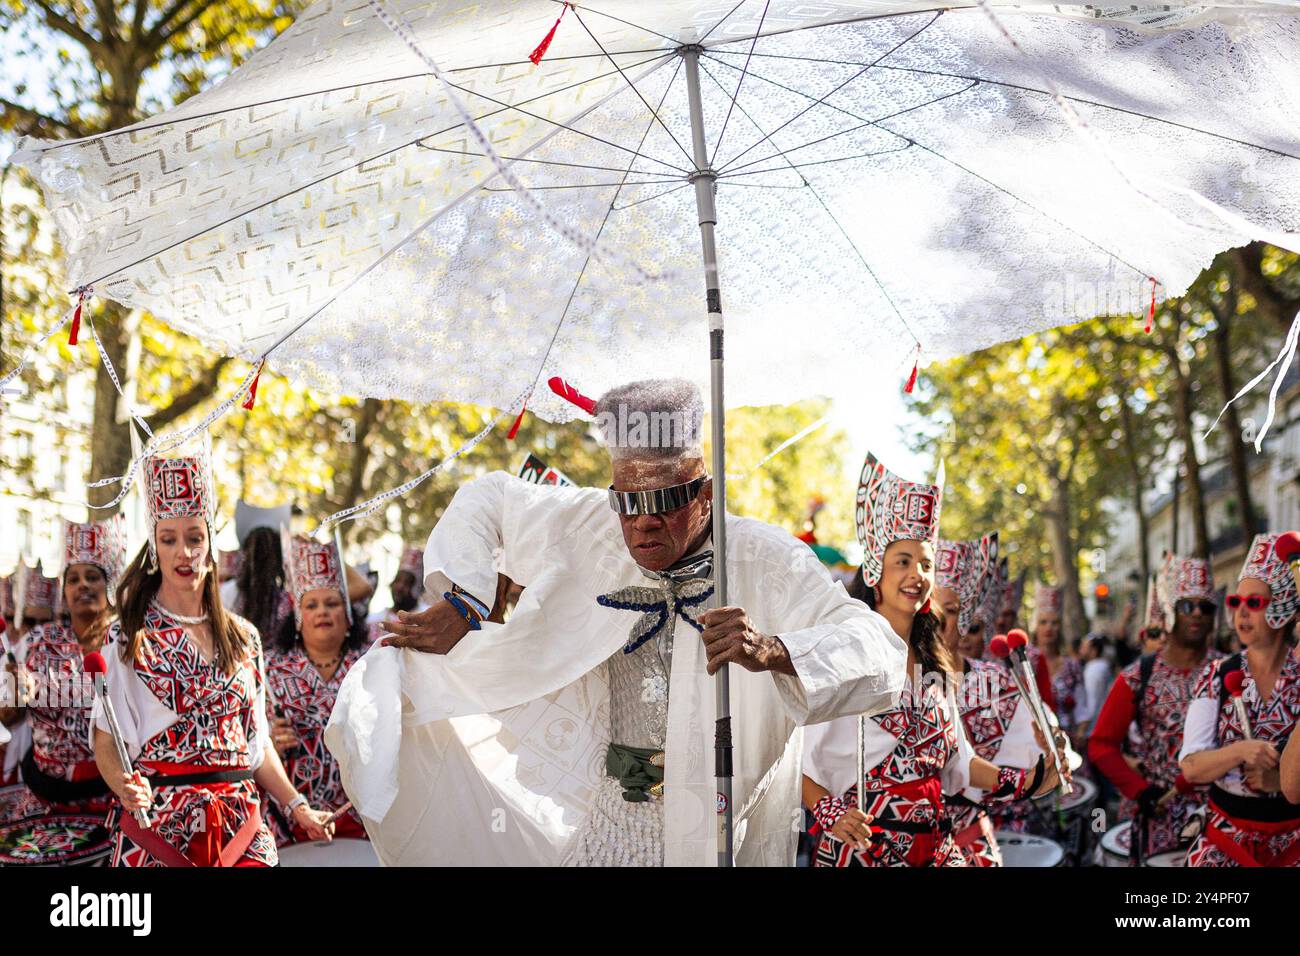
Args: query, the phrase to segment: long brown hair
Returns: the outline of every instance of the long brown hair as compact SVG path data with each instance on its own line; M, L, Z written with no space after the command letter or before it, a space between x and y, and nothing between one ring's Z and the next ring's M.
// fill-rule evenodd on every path
M934 672L961 675L963 670L944 643L942 636L945 620L936 603L932 598L929 611L918 612L914 617L908 639L909 645L924 674ZM875 588L867 585L860 569L847 589L850 597L861 601L873 610L877 610Z
M140 660L144 636L144 619L147 608L158 592L162 579L161 570L149 571L149 549L146 543L127 568L118 587L119 619L124 640L121 656L127 662ZM232 677L249 655L252 644L251 636L238 626L234 617L225 611L220 598L219 583L211 549L208 553L209 568L205 578L202 597L204 609L209 616L215 651L215 661L223 674Z

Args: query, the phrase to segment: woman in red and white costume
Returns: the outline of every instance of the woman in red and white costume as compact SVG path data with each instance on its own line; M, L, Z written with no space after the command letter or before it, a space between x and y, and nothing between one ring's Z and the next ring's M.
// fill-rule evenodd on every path
M1024 768L1032 768L1042 752L1035 741L1031 715L1005 665L983 660L985 637L997 623L1003 596L1003 584L997 558L998 542L996 533L977 540L961 541L940 540L937 547L935 600L944 617L943 642L955 659L960 660L963 676L956 700L963 727L976 755L991 763ZM1003 816L1019 820L1025 815L1014 812L1021 804L1002 802L985 807L985 793L973 787L946 797L955 842L970 866L995 867L1004 865L993 831L1004 828Z
M315 838L329 839L333 827L294 790L269 739L261 642L255 627L223 609L211 547L215 494L205 445L196 456L146 459L141 465L149 526L149 540L126 571L119 592L119 617L110 628L105 656L107 689L134 770L122 767L102 707L95 707L94 751L102 774L119 800L109 817L115 835L113 866L276 866L276 845L262 817L259 786ZM150 820L147 829L136 822L133 811L144 811Z
M1057 777L1040 761L1032 771L1000 768L974 755L955 710L949 684L960 679L961 670L942 641L942 617L933 610L934 558L942 488L901 480L868 454L857 494L857 532L865 552L862 572L850 593L881 613L908 645L907 680L896 707L867 717L841 718L805 729L803 800L815 817L821 836L814 859L817 866L966 866L966 858L956 847L942 797L972 786L992 792L993 799L1021 799L1053 788Z
M1190 783L1210 785L1206 824L1187 856L1188 867L1300 867L1300 802L1292 802L1284 792L1279 767L1282 750L1293 740L1300 717L1300 660L1293 654L1296 618L1300 602L1292 572L1273 550L1279 535L1256 535L1242 570L1236 594L1228 595L1227 602L1243 652L1212 662L1201 674L1188 707L1181 749L1181 770Z
M22 759L22 781L49 811L107 813L110 791L101 776L90 746L89 719L94 690L83 670L83 657L101 648L113 613L112 594L126 560L125 521L119 514L105 522L64 523L64 570L62 576L62 604L68 615L34 627L25 636L26 653L22 671L28 691L27 713L32 735L32 747Z
M34 570L21 557L19 566L11 577L10 595L12 602L6 622L3 645L8 651L1 665L6 678L0 686L0 725L5 726L10 735L8 743L0 749L0 785L13 785L19 780L21 773L20 762L32 747L32 727L28 717L25 699L28 681L24 677L20 688L19 673L24 666L27 650L26 635L36 627L58 620L60 609L60 579L56 576L48 577L43 574L41 562L37 561ZM28 792L21 804L23 815L41 803ZM13 813L0 813L0 817L15 819Z
M294 614L267 650L267 677L271 701L280 719L274 722L272 737L292 783L315 806L334 811L348 802L335 758L325 746L323 737L342 679L370 645L366 621L353 619L349 594L349 574L334 543L322 543L282 533L282 550L285 560L285 580L294 602ZM273 831L280 846L310 839L306 829L275 814L270 815ZM365 839L366 833L358 815L350 809L336 821L336 836Z

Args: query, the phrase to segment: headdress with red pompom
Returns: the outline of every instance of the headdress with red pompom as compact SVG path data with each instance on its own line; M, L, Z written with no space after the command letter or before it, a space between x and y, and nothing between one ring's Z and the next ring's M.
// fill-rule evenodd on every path
M861 474L856 497L855 520L859 542L864 549L863 576L867 586L873 586L879 582L883 569L884 553L891 543L902 540L915 540L934 544L937 540L942 497L943 465L934 485L904 480L889 470L873 455L868 453Z
M302 623L302 605L304 594L314 590L336 590L343 598L349 624L353 621L344 565L335 542L319 542L302 535L293 535L282 525L281 538L286 583L293 600L295 620L300 630Z
M1281 548L1276 547L1282 534L1260 534L1255 536L1247 555L1239 577L1258 579L1269 586L1271 598L1265 610L1265 620L1269 627L1281 630L1300 610L1300 598L1294 577L1288 565L1278 553L1279 549L1285 553L1288 539Z

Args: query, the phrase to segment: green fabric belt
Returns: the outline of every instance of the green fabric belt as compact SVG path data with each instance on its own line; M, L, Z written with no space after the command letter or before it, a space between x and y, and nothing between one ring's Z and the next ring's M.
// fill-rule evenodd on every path
M608 747L606 757L606 771L608 775L617 779L624 790L623 799L628 802L647 802L652 795L662 795L664 771L662 764L664 757L663 751L625 746L612 743Z

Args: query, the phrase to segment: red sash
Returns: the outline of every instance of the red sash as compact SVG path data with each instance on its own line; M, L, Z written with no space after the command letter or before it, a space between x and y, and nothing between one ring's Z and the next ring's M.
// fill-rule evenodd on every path
M1289 848L1278 854L1270 853L1266 847L1267 837L1296 829L1299 825L1295 820L1274 822L1249 821L1229 816L1211 800L1210 806L1212 811L1225 819L1246 837L1249 849L1236 841L1227 833L1211 821L1204 833L1206 840L1242 867L1289 867L1300 861L1300 838L1296 839Z
M156 831L140 827L133 814L123 811L120 820L121 829L129 839L167 867L231 867L237 865L262 826L259 808L253 807L246 820L226 842L224 837L226 821L231 812L221 801L209 801L205 807L205 824L203 833L192 838L187 855L163 839ZM174 764L141 761L141 765L150 771L150 775L159 777L243 769L185 764ZM189 784L184 786L205 789L220 793L232 791L238 784L221 782Z

